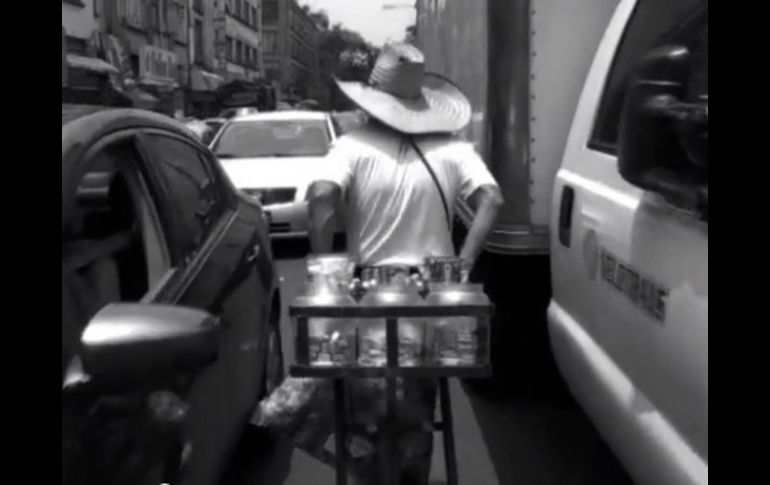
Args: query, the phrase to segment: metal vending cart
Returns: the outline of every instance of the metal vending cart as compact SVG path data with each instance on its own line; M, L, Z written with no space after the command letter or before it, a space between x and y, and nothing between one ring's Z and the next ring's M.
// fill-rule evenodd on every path
M342 285L325 293L306 285L290 306L290 314L295 325L296 360L290 371L292 376L326 378L334 381L336 484L347 485L348 470L347 441L349 429L346 383L349 379L368 378L385 378L386 412L382 450L387 465L385 483L391 485L399 484L399 460L396 431L396 379L401 378L436 378L439 384L438 397L442 421L432 423L434 430L442 432L448 485L457 485L458 478L448 378L487 377L491 371L489 360L489 322L493 308L480 286L431 277L415 299L415 290L392 284L366 288L346 288ZM343 346L334 358L329 359L326 343L319 344L315 336L318 326L324 326L335 335ZM421 352L410 354L400 339L406 325L422 332ZM384 348L380 355L372 353L366 340L360 338L374 326L384 327Z

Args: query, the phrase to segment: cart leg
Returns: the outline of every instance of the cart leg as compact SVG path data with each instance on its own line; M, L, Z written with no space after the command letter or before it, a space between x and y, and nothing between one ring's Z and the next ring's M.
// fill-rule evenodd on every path
M385 468L383 477L385 485L399 485L400 479L400 454L398 449L397 418L396 412L397 396L397 379L393 377L386 377L386 428L384 438L384 452ZM386 321L387 365L390 370L397 368L399 363L398 319L389 317Z
M451 405L448 382L447 378L443 377L439 379L439 395L441 411L445 463L446 467L448 485L458 485L457 465L455 451L455 445Z
M335 415L335 453L336 485L347 485L347 462L346 435L346 407L344 379L334 379Z
M396 430L397 428L396 406L397 398L396 389L397 383L396 378L388 377L386 381L386 392L387 396L386 409L387 415L385 435L384 452L385 463L384 470L384 483L387 485L399 485L400 479L400 464Z

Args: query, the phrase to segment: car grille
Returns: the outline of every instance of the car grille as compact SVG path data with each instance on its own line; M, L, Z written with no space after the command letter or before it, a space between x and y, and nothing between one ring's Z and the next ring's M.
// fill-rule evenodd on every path
M271 223L269 227L269 232L272 233L286 233L290 232L291 228L290 224L288 223Z
M285 203L294 201L297 189L295 188L271 188L267 189L243 189L244 193L256 199L264 206L281 203Z

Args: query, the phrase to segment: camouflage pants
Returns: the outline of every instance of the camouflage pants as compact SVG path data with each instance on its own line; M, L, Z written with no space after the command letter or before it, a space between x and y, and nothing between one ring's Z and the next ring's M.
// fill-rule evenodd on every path
M437 391L436 381L430 380L407 379L400 380L397 392L397 424L395 434L396 441L394 449L398 459L398 470L388 470L387 455L385 448L385 399L378 402L379 410L376 429L371 429L363 438L373 445L369 453L358 456L355 449L350 449L351 465L350 469L352 482L356 485L388 485L383 480L389 474L398 472L400 485L428 485L433 447L433 421ZM353 425L358 420L357 409L361 409L354 393L352 401ZM352 442L361 437L353 432Z
M428 379L398 379L396 393L396 423L387 423L386 379L352 379L345 382L348 423L347 449L350 475L353 483L360 485L385 485L382 478L386 476L385 429L395 432L395 449L398 453L398 467L402 485L427 485L433 448L433 422L437 393L437 381ZM334 401L332 381L324 379L287 378L277 390L260 404L259 417L254 423L283 432L292 438L296 445L321 459L325 458L324 450L334 429Z

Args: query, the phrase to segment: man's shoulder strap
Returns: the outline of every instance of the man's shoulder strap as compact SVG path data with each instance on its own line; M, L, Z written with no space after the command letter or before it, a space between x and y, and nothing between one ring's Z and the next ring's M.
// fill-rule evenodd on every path
M444 210L447 226L450 232L452 232L452 222L451 215L447 199L435 172L428 162L424 154L413 137L409 137L409 141L412 147L413 147L429 173L439 193Z

